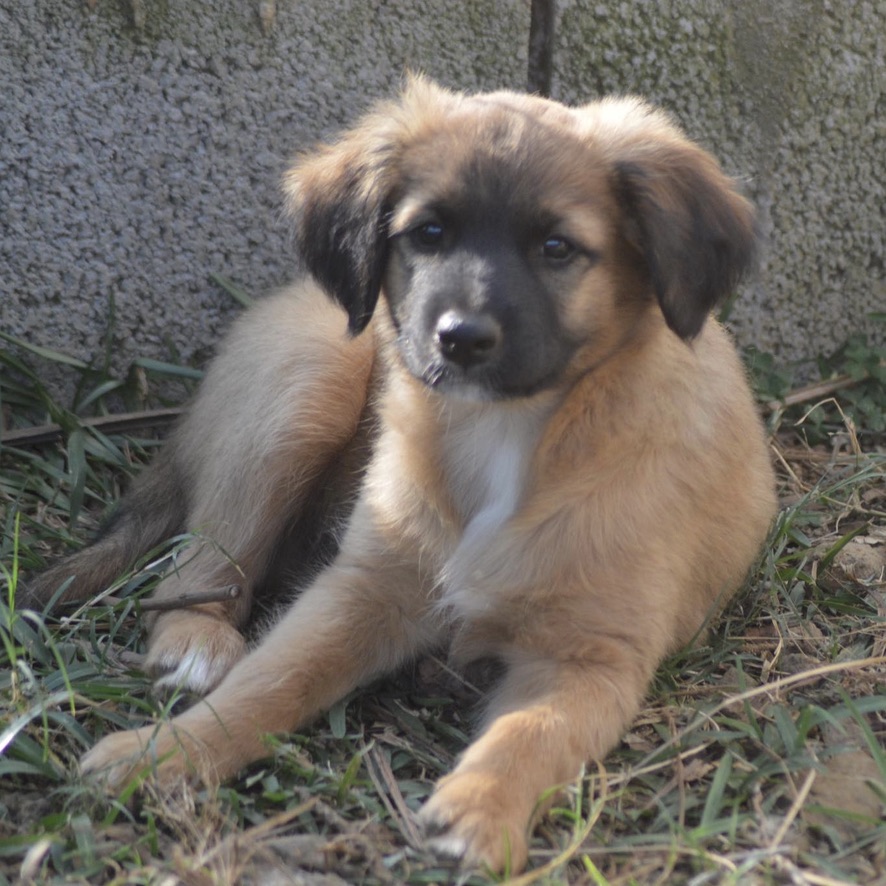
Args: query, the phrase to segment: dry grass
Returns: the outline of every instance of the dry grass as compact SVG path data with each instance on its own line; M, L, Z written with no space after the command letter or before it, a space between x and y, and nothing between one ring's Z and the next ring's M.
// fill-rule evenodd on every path
M61 427L57 442L7 444L0 451L0 640L0 698L0 882L79 883L486 883L483 872L464 876L425 853L412 814L466 743L484 675L458 676L433 659L341 703L308 731L276 742L268 758L213 795L183 791L167 797L149 791L111 803L77 778L75 760L98 734L165 714L138 670L140 597L151 588L140 574L122 579L111 600L48 618L14 609L18 577L87 535L125 481L156 446L156 441L81 421L116 397L116 406L139 411L158 404L143 400L157 375L190 385L190 375L165 366L143 366L121 383L79 365L78 401L68 410L54 402L17 349L2 350L2 412L7 430L51 422ZM574 784L533 838L530 871L516 883L670 884L753 883L821 884L886 882L886 582L886 464L880 436L860 431L830 406L820 444L810 445L793 419L774 417L773 453L780 467L783 508L761 563L718 627L713 644L672 657L660 670L643 713L615 752Z

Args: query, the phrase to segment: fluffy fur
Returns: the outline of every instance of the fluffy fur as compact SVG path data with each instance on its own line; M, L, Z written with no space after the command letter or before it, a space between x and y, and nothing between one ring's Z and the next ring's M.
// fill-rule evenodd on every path
M223 780L266 753L265 736L298 729L357 686L428 650L447 646L455 664L493 655L506 665L478 735L420 813L433 845L470 863L517 870L526 861L528 832L548 790L571 780L586 760L604 757L633 719L661 657L696 638L711 615L742 582L763 541L776 505L766 443L735 348L708 311L732 288L752 258L753 212L709 154L687 140L664 115L636 99L612 99L573 109L542 99L505 92L464 97L415 78L397 101L380 105L337 142L299 160L286 179L300 253L313 278L261 303L238 323L217 357L195 402L156 464L144 473L101 538L36 581L31 599L44 601L73 574L63 596L82 598L97 591L154 544L180 530L199 530L202 539L155 591L162 599L237 583L239 599L159 614L150 626L148 665L158 680L209 695L167 723L105 737L83 757L82 769L119 788L150 760L164 783L190 774ZM255 593L265 586L291 588L291 569L318 558L323 565L281 619L250 652L241 634Z

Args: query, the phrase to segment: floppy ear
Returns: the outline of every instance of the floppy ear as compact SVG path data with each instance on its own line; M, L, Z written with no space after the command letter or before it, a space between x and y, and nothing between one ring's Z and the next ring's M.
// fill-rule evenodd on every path
M442 115L461 101L459 96L440 87L420 75L409 74L399 99L379 104L337 142L301 159L284 177L284 190L288 199L288 207L295 220L296 245L309 272L348 313L350 333L357 335L368 325L378 300L387 259L388 219L400 180L400 159L409 143L428 125L437 126Z
M306 157L285 175L284 184L289 210L294 217L296 246L309 272L348 313L348 330L355 335L363 331L373 314L379 295L387 252L387 200L397 139L390 122L379 117L366 118L361 126L347 134L340 142Z
M669 327L684 340L697 336L712 308L732 291L753 260L755 241L755 225L752 205L740 195L713 158L667 125L658 139L646 137L635 146L625 145L622 158L616 161L617 190L625 212L624 234L645 259L661 310Z

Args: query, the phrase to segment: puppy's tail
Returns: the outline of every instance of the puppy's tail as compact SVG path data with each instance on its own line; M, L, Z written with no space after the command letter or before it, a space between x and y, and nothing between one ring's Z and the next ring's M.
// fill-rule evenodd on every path
M44 608L50 601L61 602L80 601L104 589L128 570L144 555L183 529L187 512L186 485L180 462L174 456L174 446L171 441L157 460L138 478L95 540L84 549L65 558L17 588L17 608Z

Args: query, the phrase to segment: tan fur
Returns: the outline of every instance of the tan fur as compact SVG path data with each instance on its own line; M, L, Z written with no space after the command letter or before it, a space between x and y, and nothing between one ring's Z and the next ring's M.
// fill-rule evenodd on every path
M494 654L507 664L507 676L491 699L483 729L421 813L435 846L473 863L518 870L527 859L528 829L545 792L574 778L584 761L603 758L631 722L661 657L693 639L744 578L763 541L774 510L773 481L764 438L737 355L726 333L710 319L695 336L685 294L672 282L690 279L707 256L669 254L670 237L683 236L697 179L708 190L708 202L691 210L702 223L731 225L749 239L751 212L709 156L690 143L662 116L636 100L608 101L573 111L540 99L500 93L470 99L415 80L399 102L383 105L334 146L304 159L291 173L287 187L297 210L317 219L341 192L360 205L394 193L390 229L405 228L430 189L448 193L459 187L459 161L473 152L526 152L526 171L569 234L600 256L558 293L554 310L580 345L559 379L531 396L486 401L442 394L412 377L399 360L388 307L380 305L362 335L346 338L344 317L311 282L265 303L241 324L221 354L173 446L190 484L188 526L211 538L160 588L161 597L231 582L247 585L246 605L215 605L163 615L153 624L149 652L157 670L187 684L189 667L200 672L190 685L214 689L205 700L167 723L105 737L83 758L83 769L120 786L152 758L156 777L167 782L195 772L224 780L266 753L265 736L301 727L353 688L446 641L456 662ZM338 554L259 644L245 656L239 632L249 600L249 576L261 569L284 521L301 508L313 480L354 436L375 371L382 380L378 437ZM614 184L616 165L627 176L648 176L628 196ZM663 281L652 297L654 275L639 256L652 250ZM541 163L532 149L535 137L559 147ZM683 340L668 327L662 310L688 329Z
M187 527L208 537L207 543L192 545L179 567L161 583L154 597L167 600L194 589L208 590L237 585L241 592L234 602L209 604L159 615L152 625L146 666L164 687L185 686L202 694L213 688L247 649L239 631L246 623L253 592L251 577L262 571L285 521L312 491L312 483L335 451L353 436L363 407L375 354L370 337L344 340L341 313L314 287L307 285L302 292L288 292L260 304L239 324L209 372L187 422L178 431L174 443L195 486Z

